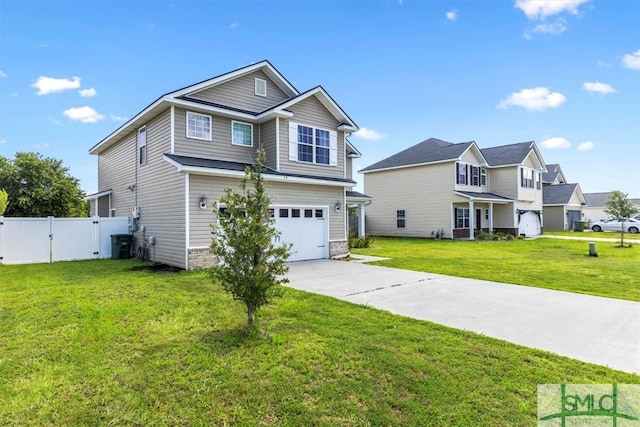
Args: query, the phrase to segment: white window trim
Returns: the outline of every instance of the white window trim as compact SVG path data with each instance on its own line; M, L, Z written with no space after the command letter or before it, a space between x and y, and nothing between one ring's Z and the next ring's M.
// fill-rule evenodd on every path
M138 165L146 165L148 156L147 143L147 136L146 125L138 129L137 137L138 155ZM144 132L144 143L141 143L140 135ZM144 162L141 155L141 154L143 146L144 148Z
M255 78L254 88L254 92L256 96L267 97L267 84L266 80L258 78Z
M210 141L212 140L212 129L213 127L212 116L204 114L193 112L187 111L186 116L185 129L186 137L190 139L194 139ZM205 117L209 119L209 132L208 137L202 138L204 137L192 136L189 135L189 116L191 115Z
M245 122L237 121L232 120L231 129L231 140L232 145L234 145L244 147L249 147L249 148L254 146L254 139L253 124ZM237 124L246 125L250 126L251 134L251 141L250 145L248 145L241 143L235 142L234 137L234 125Z
M334 167L338 166L337 155L337 132L329 129L323 128L301 123L293 122L289 122L289 160L303 164L310 165L314 165L324 167ZM313 139L313 161L311 162L298 160L298 125L307 127L312 129ZM320 147L329 149L329 162L328 164L316 162L316 148L318 147L316 144L316 130L321 130L329 133L329 147Z

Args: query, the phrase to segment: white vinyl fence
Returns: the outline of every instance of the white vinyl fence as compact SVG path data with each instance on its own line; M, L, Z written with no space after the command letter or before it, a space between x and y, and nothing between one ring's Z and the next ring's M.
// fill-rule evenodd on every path
M59 218L50 217L44 218L18 218L0 217L0 263L9 264L42 263L69 260L77 260L107 258L111 258L111 234L127 234L129 230L129 221L127 217Z

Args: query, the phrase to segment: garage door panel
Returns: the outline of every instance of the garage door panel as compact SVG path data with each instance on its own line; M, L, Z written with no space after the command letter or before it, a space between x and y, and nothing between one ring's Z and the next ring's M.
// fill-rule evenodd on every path
M327 258L328 254L327 228L326 211L323 209L312 209L301 207L293 207L291 208L281 208L275 209L276 215L276 228L281 232L280 241L284 243L290 243L293 245L292 250L292 254L288 260L292 261Z

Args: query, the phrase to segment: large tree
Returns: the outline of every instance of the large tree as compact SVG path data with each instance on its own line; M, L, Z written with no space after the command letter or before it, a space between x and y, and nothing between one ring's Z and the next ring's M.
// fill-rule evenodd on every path
M624 246L624 220L635 214L638 210L632 202L628 198L628 194L627 194L617 190L610 193L608 199L605 203L605 207L604 212L612 216L612 217L621 219L621 241L620 246Z
M0 189L0 216L4 215L8 202L8 194L4 189Z
M291 244L275 244L275 238L280 235L275 226L275 220L270 213L270 199L266 193L262 171L265 158L264 150L259 150L256 165L246 168L245 175L240 184L240 192L236 193L231 189L226 189L219 202L218 211L218 225L212 225L215 231L210 248L217 259L216 265L209 270L212 278L237 300L241 301L246 307L249 327L253 325L256 310L270 301L277 291L277 285L289 282L285 275L289 271L286 262L290 253Z
M64 166L61 160L45 157L37 153L20 152L16 154L13 161L0 156L0 187L8 192L8 204L5 215L16 217L43 217L47 216L66 217L79 217L86 216L83 199L84 193L80 188L78 179L71 176L68 168Z

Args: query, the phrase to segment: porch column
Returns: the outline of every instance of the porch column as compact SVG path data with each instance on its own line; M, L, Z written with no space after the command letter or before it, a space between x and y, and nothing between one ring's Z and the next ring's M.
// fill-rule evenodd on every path
M475 232L474 228L475 228L474 220L475 214L474 207L474 203L471 199L469 202L469 239L474 241L475 237Z
M489 229L489 233L492 234L493 232L493 202L490 202L489 205L489 217L488 221L489 221L488 225Z
M364 203L359 203L361 204L358 204L358 236L360 238L365 237L365 214Z

